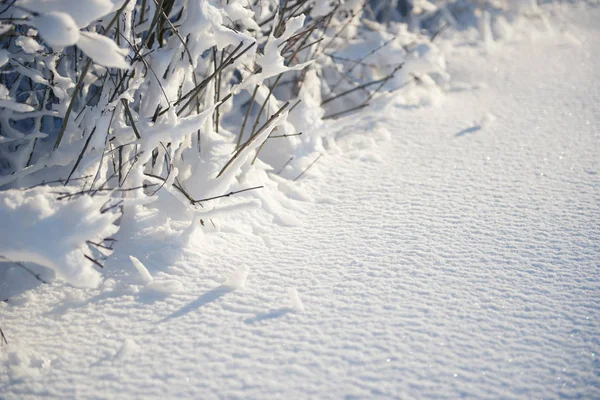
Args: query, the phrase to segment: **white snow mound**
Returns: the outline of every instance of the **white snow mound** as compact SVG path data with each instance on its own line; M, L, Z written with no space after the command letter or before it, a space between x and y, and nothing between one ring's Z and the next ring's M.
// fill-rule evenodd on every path
M52 47L64 47L74 45L79 39L80 35L79 30L75 22L71 16L65 13L59 12L48 12L50 13L40 15L32 20L32 24L37 28L42 38Z
M90 260L86 259L86 255L93 257L92 252L86 241L100 243L106 238L114 234L119 228L112 223L117 216L109 212L101 213L101 208L106 203L107 197L84 195L72 200L55 200L56 196L51 192L57 189L45 186L27 190L12 189L0 192L0 226L8 228L0 230L0 257L16 262L32 262L55 270L56 275L74 286L85 287L96 287L100 282L101 277Z

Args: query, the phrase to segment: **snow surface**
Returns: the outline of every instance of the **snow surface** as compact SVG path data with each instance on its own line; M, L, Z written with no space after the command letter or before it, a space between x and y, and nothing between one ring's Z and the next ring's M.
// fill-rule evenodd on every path
M335 144L298 182L279 186L289 192L291 213L304 223L296 227L235 223L233 217L215 221L219 229L213 233L195 232L189 248L182 254L169 241L120 247L106 267L106 279L99 289L85 290L57 284L40 286L0 304L0 320L10 345L1 347L0 397L9 399L54 398L369 398L533 398L600 398L600 224L600 110L600 34L600 9L580 6L558 16L562 20L549 32L483 45L445 43L452 82L445 99L433 98L429 107L391 97L380 101L364 113L328 124L322 129L339 133ZM140 260L135 268L129 256Z

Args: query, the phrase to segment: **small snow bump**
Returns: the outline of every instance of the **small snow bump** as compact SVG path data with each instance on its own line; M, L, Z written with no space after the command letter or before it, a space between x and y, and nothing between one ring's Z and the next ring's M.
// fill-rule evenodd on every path
M301 300L298 292L296 288L292 287L291 287L287 289L287 293L293 308L295 311L301 313L305 311L305 308L302 301Z
M231 274L223 284L222 286L228 288L235 290L243 288L249 272L249 268L244 266L245 267L241 267Z
M496 120L496 116L490 113L485 113L480 122L480 125L482 128L486 128L492 125Z
M153 278L152 276L144 265L140 260L135 257L130 255L129 257L132 263L138 272L142 280L144 285L147 285L153 282Z
M118 361L123 360L131 356L131 355L137 348L138 347L136 343L133 339L128 338L123 341L123 342L121 346L113 358L114 361Z

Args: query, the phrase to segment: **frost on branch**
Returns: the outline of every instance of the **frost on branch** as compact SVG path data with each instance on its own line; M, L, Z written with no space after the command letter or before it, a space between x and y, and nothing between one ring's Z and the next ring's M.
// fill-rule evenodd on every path
M256 62L261 68L261 72L253 75L246 79L237 87L233 89L237 91L243 88L247 88L279 74L290 71L302 70L313 62L312 60L307 62L298 64L291 67L284 65L285 59L281 54L282 50L281 45L285 43L288 39L302 27L305 19L304 15L289 19L286 25L285 32L278 38L274 38L274 32L271 33L264 48L264 55L258 56ZM275 19L279 18L276 14Z

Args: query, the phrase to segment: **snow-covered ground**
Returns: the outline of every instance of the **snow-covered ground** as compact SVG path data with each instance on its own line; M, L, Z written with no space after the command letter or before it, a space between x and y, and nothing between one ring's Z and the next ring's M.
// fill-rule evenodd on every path
M107 265L106 282L98 289L77 289L54 283L19 294L0 306L0 323L10 343L1 348L0 397L9 399L54 398L368 398L600 398L600 51L600 9L582 5L573 8L557 7L551 32L534 31L488 46L440 41L447 54L452 83L444 98L422 108L392 97L353 117L333 122L324 129L339 131L337 145L288 190L290 214L303 223L295 228L218 219L219 232L195 233L193 243L181 256L177 246L166 243L118 249ZM135 255L143 266L128 258Z

